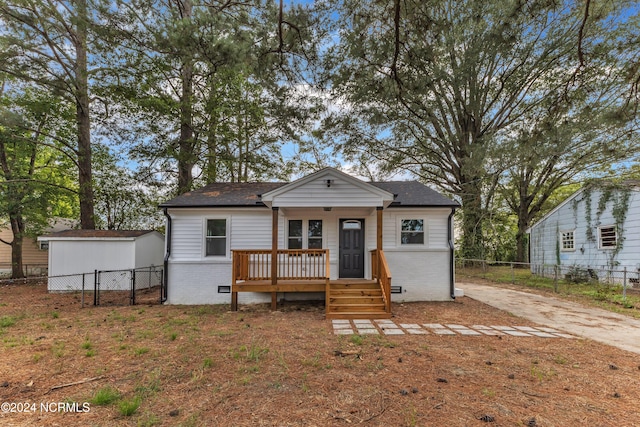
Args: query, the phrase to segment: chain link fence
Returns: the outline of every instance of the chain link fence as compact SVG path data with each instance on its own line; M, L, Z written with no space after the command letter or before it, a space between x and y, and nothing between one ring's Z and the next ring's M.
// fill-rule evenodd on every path
M48 272L48 264L23 264L22 266L23 274L28 277L37 276L47 276ZM0 280L10 278L12 273L12 267L11 263L0 263Z
M502 283L509 283L531 287L552 289L555 293L580 294L587 295L599 300L607 300L613 302L619 302L624 305L635 304L633 300L638 299L637 307L640 308L640 269L624 267L614 269L575 265L534 264L526 263L506 262L472 259L456 259L456 274L459 280L465 278L479 278Z
M159 266L122 270L97 271L82 274L42 277L32 277L21 279L0 279L0 296L5 295L23 299L25 303L61 306L71 304L78 304L82 307L89 306L152 304L161 304L163 276L163 268Z

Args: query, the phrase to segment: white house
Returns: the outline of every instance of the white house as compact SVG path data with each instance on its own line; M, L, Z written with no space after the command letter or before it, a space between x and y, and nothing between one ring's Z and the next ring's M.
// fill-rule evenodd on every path
M96 270L100 271L131 270L163 265L164 251L164 236L156 231L136 230L78 230L66 230L38 237L38 241L47 241L49 246L48 260L49 272L48 289L55 291L82 289L82 273L92 273ZM94 283L94 274L85 276L85 289L93 289ZM111 286L112 289L129 289L129 282L122 280Z
M635 181L616 185L609 183L590 184L586 186L572 195L545 216L528 230L530 237L530 262L537 265L550 264L565 266L579 266L593 269L612 270L621 270L626 267L630 272L637 273L640 268L640 182Z
M331 311L350 313L360 309L368 311L373 318L381 303L389 316L391 292L395 301L450 300L455 297L452 220L453 213L459 205L418 182L364 182L330 167L290 183L216 183L184 194L161 205L167 219L165 270L167 304L231 303L235 309L239 291L242 302L261 302L287 299L325 297L328 318ZM354 293L367 297L365 302L354 299Z

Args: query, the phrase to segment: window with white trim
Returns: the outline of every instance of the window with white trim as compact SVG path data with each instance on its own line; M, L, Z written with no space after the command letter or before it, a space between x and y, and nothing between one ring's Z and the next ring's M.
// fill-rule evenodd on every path
M226 256L227 252L227 219L207 219L206 224L205 247L205 256Z
M39 249L44 251L49 249L49 241L39 241Z
M603 226L599 227L599 245L601 249L615 249L617 246L617 232L615 224L614 226Z
M306 248L311 249L322 249L323 227L322 220L288 220L288 226L287 249L302 249ZM305 236L304 230L306 230L306 234Z
M560 236L561 240L561 250L564 251L575 251L575 235L574 230L570 230L572 231L562 231Z
M424 227L424 219L401 219L401 235L400 237L402 245L421 244L425 244Z

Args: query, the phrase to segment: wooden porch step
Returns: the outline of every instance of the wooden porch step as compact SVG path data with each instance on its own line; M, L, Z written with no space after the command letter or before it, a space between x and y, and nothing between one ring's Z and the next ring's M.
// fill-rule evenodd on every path
M343 311L348 312L360 312L365 313L379 311L381 310L384 311L384 303L366 303L362 304L354 303L348 304L331 304L331 312L339 312Z
M330 286L332 290L353 289L379 289L379 285L374 281L358 281L350 282L336 281L332 281Z
M337 296L333 294L330 298L330 304L362 304L381 303L384 301L380 295L376 296L347 295L343 296Z
M336 296L336 297L340 296L349 297L382 297L382 291L379 289L363 289L335 290L331 289L331 297Z
M328 319L388 319L392 317L392 314L384 311L380 311L376 312L369 312L365 313L359 312L347 312L327 313L325 317Z

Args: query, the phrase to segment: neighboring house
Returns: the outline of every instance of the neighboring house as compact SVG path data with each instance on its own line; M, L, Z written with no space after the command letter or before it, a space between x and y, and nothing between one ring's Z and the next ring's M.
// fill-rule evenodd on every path
M364 182L330 167L290 183L216 183L184 194L161 205L167 218L167 226L165 262L167 302L173 304L230 303L237 308L237 292L242 292L242 302L263 302L271 300L273 307L278 297L284 299L313 298L318 296L298 292L322 292L327 299L326 310L354 311L356 305L378 304L377 293L382 288L385 310L389 311L389 293L394 291L393 301L451 300L455 296L453 263L452 216L459 205L418 182ZM366 301L353 301L348 292L371 297ZM353 306L329 307L334 303L350 301Z
M38 275L47 273L48 255L48 242L44 241L37 241L36 239L27 237L23 239L22 256L23 268L27 275ZM0 275L5 274L11 274L11 265L12 261L11 246L0 242ZM55 232L72 227L74 223L73 220L62 218L55 218L50 221L50 225L46 230L48 233ZM0 229L0 239L6 242L13 242L13 234L9 224L4 228Z
M640 182L634 181L621 184L601 183L588 185L576 192L550 212L528 230L530 237L530 263L537 265L543 265L579 266L592 269L603 269L622 270L625 266L630 272L637 273L640 268Z
M53 291L74 290L82 289L82 274L87 273L92 273L96 270L101 271L107 270L112 271L130 270L162 265L164 249L164 236L156 231L140 230L79 230L66 230L38 237L38 242L47 241L49 245L49 255L48 259L49 271L48 289ZM129 289L129 281L124 281L113 284L103 284L112 290L123 289ZM85 276L85 289L93 289L94 283L94 274Z

